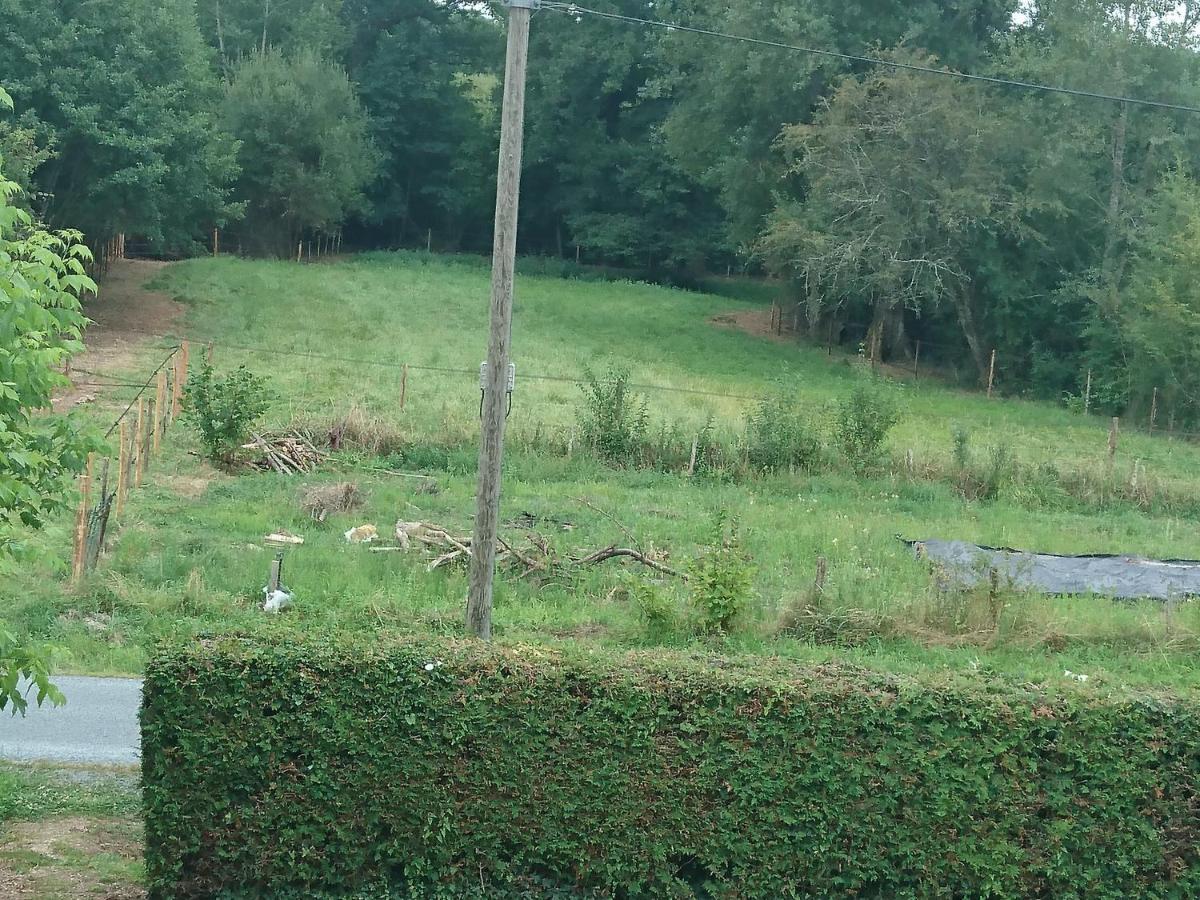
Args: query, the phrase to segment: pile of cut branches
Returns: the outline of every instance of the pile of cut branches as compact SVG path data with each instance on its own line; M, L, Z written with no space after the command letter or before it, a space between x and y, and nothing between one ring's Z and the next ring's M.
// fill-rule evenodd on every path
M253 439L241 448L251 452L252 456L248 463L251 467L266 471L273 471L285 475L308 473L318 468L329 455L315 448L312 438L298 430L269 435L253 434Z

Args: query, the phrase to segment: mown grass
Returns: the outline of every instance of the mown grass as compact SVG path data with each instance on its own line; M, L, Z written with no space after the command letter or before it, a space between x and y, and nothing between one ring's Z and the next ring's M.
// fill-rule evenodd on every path
M130 772L101 769L78 769L62 770L44 766L17 765L0 762L0 824L22 821L36 821L60 816L73 815L112 817L134 815L140 810L141 798L136 775Z
M698 431L711 416L723 433L739 429L750 399L787 385L826 432L833 404L864 376L853 360L712 326L711 317L753 307L753 302L636 284L526 276L519 279L513 338L518 372L502 518L529 512L561 553L631 541L668 550L681 565L699 550L721 510L737 517L756 570L754 598L734 633L720 639L695 637L685 629L653 640L818 661L835 656L900 671L927 666L994 669L1030 679L1062 678L1064 668L1120 683L1190 687L1196 683L1200 617L1192 605L1118 604L1095 598L1060 599L944 593L897 537L947 537L1054 552L1126 552L1187 559L1200 556L1190 495L1200 484L1200 452L1189 444L1136 434L1125 436L1111 481L1119 484L1135 459L1169 502L1134 503L1104 488L1107 424L1048 405L986 398L929 384L896 387L905 414L889 442L893 463L859 479L834 462L815 475L785 474L733 480L607 467L571 448L581 391L576 384L531 376L579 377L584 367L626 366L635 382L676 389L646 392L651 420ZM398 436L399 449L386 460L335 459L328 471L306 479L218 473L197 460L194 437L176 427L145 488L136 495L100 572L75 594L63 588L69 522L55 522L36 542L46 551L23 566L6 619L24 633L49 638L70 651L72 669L136 673L157 635L225 630L316 631L399 629L460 633L465 582L462 572L425 572L425 559L346 545L343 530L370 521L386 536L397 519L430 521L469 533L473 508L478 363L485 345L487 270L480 261L408 255L370 255L330 266L201 259L169 267L159 285L188 304L187 335L212 340L218 369L243 363L270 376L279 399L269 415L274 423L329 424L354 404ZM505 639L592 641L631 647L653 643L622 584L622 565L613 562L564 582L499 581L496 632ZM1102 487L1092 492L1015 481L993 502L966 502L951 482L951 431L954 423L969 428L978 451L1003 441L1027 467L1052 460ZM271 557L261 537L281 527L305 535L305 545L287 553L285 581L298 597L297 607L276 621L257 610ZM367 491L366 508L316 525L299 507L304 485L351 478ZM418 482L356 467L362 464L433 475L441 492L418 492ZM808 596L817 556L829 560L829 579L819 605ZM785 634L778 627L799 609L806 627ZM398 408L403 363L410 364L405 410ZM916 467L898 464L910 449ZM89 414L110 412L112 400Z

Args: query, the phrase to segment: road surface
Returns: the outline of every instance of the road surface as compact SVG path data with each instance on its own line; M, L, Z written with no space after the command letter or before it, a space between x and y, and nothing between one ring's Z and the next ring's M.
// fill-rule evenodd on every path
M141 696L141 680L136 679L59 676L52 679L67 697L67 705L56 708L46 705L38 709L31 700L26 718L13 717L8 709L0 712L0 759L17 760L43 760L76 764L135 764L140 758L138 715Z

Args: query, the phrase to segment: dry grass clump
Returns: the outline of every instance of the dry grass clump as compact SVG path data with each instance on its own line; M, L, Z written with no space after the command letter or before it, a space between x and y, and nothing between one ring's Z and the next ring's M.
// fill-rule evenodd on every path
M314 486L305 490L301 499L301 507L314 521L324 522L330 514L345 513L361 508L364 502L364 496L358 485L352 482L345 482L335 484Z

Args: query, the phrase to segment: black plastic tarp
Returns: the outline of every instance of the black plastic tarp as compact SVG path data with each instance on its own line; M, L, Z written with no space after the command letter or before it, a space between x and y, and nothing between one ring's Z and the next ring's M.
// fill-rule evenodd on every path
M1150 599L1167 600L1200 596L1200 560L1155 560L1134 556L1112 555L1064 556L976 545L963 541L925 540L907 542L920 557L929 559L938 567L943 578L962 586L971 586L990 580L993 569L1001 579L1017 588L1055 595L1095 594L1120 599Z

